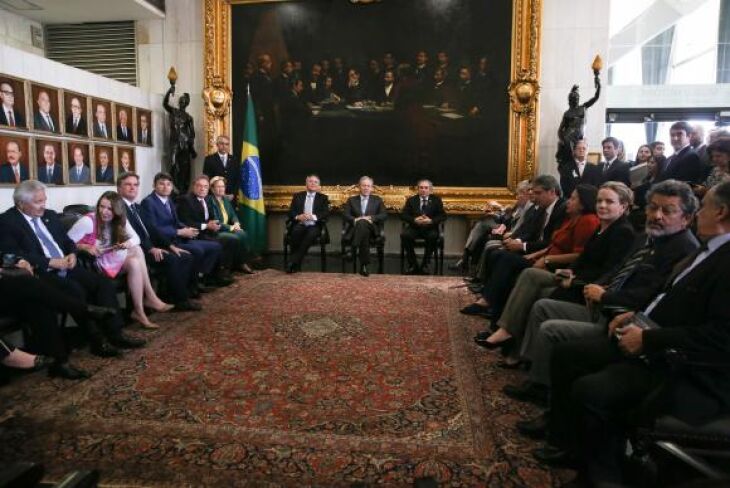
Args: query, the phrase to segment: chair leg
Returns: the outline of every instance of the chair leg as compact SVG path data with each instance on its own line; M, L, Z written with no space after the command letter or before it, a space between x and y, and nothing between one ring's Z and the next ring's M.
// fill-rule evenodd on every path
M326 272L326 248L325 244L320 244L320 252L321 266L321 270L323 273Z
M353 246L351 250L353 258L353 273L357 273L357 265L359 256L358 249Z
M405 273L405 263L404 265L405 251L404 246L401 239L400 250L400 273L403 274Z
M285 239L283 247L284 268L286 270L288 267L288 245L286 241Z
M384 246L379 246L377 250L378 255L379 269L379 274L383 274L384 272Z

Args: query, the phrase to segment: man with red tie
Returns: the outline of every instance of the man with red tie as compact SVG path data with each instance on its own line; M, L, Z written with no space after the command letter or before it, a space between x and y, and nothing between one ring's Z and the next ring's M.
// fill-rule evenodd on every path
M6 183L17 184L28 179L29 177L27 168L21 161L23 154L18 143L14 141L9 141L6 145L6 156L7 162L0 167L0 183Z
M0 101L2 104L2 110L0 110L0 125L3 125L13 127L25 127L25 121L23 116L19 111L15 109L15 93L14 89L10 83L4 82L0 84Z

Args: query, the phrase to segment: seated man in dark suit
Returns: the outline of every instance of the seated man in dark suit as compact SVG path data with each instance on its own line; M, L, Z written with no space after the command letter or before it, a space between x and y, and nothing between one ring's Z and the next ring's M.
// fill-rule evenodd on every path
M70 134L85 136L88 136L86 121L82 108L80 100L76 97L72 97L70 101L70 108L71 112L66 119L66 132Z
M237 255L238 239L218 234L223 229L220 221L216 220L214 211L206 200L209 194L210 186L210 179L205 175L200 175L194 179L190 192L179 197L177 201L177 211L181 222L185 225L199 231L198 239L218 242L222 247L222 253L220 263L223 269L222 273L226 279L230 279L230 274L233 268L234 259Z
M65 291L69 291L75 296L96 305L118 310L115 287L111 280L94 272L77 265L76 247L66 234L56 213L45 208L46 202L46 186L35 180L29 180L17 186L13 195L15 206L0 216L0 248L24 257L34 268L38 277L49 284ZM122 331L123 321L119 312L104 321L101 331L85 317L73 317L89 334L91 342L91 351L100 356L115 356L120 353L114 346L125 348L136 348L144 345L145 341L128 336Z
M0 167L0 183L12 183L16 184L26 180L29 178L28 169L22 162L22 158L23 154L18 143L14 141L9 141L6 145L6 157L7 161Z
M306 190L295 194L292 199L287 219L292 223L289 231L292 251L290 264L286 272L293 273L301 270L301 263L309 248L321 232L322 226L326 225L326 221L330 211L329 197L320 192L320 181L317 175L311 174L306 177Z
M225 286L233 282L228 278L223 278L219 273L219 268L222 250L222 246L216 242L197 238L201 231L185 225L179 220L175 204L171 200L170 196L173 188L172 177L166 173L157 173L154 178L154 191L144 198L141 204L152 225L156 227L161 236L178 247L192 253L194 258L196 274L203 277L206 283L215 286Z
M730 349L730 286L726 283L730 272L730 182L724 182L709 190L697 215L697 232L704 245L677 265L662 292L639 314L630 312L617 316L609 325L608 336L566 342L557 346L552 356L550 373L552 388L548 426L548 444L534 451L535 458L546 463L559 463L573 459L578 461L591 486L622 486L621 460L624 455L628 426L635 422L648 423L659 416L668 414L689 425L697 425L730 413L730 376L712 363L726 362ZM691 359L709 365L700 369L689 365L680 374L667 365L664 353L671 349L679 350Z
M205 157L203 168L203 174L207 175L211 179L216 176L220 176L226 179L226 197L231 201L235 202L238 196L240 185L240 173L241 163L238 157L230 153L230 138L224 135L217 137L216 144L218 151Z
M703 169L702 164L698 155L692 148L690 142L690 135L692 131L691 125L684 121L674 122L670 128L670 141L675 153L668 157L664 163L663 168L657 180L661 181L669 179L674 179L692 184L700 184L703 180Z
M602 142L602 148L605 161L601 166L602 173L601 184L607 181L616 181L621 182L631 188L630 166L627 162L619 160L618 156L621 143L619 140L613 137L607 137Z
M435 251L439 235L439 225L446 220L447 216L444 210L441 198L433 194L433 185L430 180L422 179L417 182L418 194L408 198L401 213L401 219L408 224L401 234L401 239L406 252L409 266L405 273L410 274L429 274L428 266L431 256ZM419 267L415 254L414 243L415 239L424 239L426 244L422 262Z
M138 196L139 184L139 176L135 173L122 173L117 180L117 191L124 201L128 220L140 239L140 245L144 252L149 266L159 266L165 273L171 302L175 305L174 311L196 311L201 310L201 306L197 303L190 300L191 294L195 294L197 287L197 279L192 254L174 245L171 241L162 236L150 220L142 206L135 202Z
M343 210L343 220L350 225L347 233L343 238L351 242L351 247L358 250L358 255L361 265L360 272L361 276L369 276L370 246L370 239L379 234L387 217L387 211L382 199L378 196L371 194L373 187L373 179L367 176L362 176L359 181L360 194L349 198L346 203Z
M47 143L43 145L43 157L44 161L38 167L38 180L46 184L63 185L63 174L61 165L57 162L55 148L53 144Z

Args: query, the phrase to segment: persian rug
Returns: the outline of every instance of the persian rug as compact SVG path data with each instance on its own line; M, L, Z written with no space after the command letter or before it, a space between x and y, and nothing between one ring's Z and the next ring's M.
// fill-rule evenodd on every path
M126 353L122 359L101 359L75 352L73 362L95 373L87 382L52 380L39 373L20 378L0 390L0 458L3 464L24 460L44 463L51 480L73 469L101 469L103 484L118 486L350 486L355 484L409 487L417 477L431 476L448 487L547 487L569 478L572 473L546 470L531 459L529 452L536 444L516 434L514 421L537 414L533 407L510 400L499 392L505 383L521 381L521 373L497 369L498 356L473 345L472 336L487 324L481 319L461 316L458 309L473 300L457 278L347 275L306 273L292 275L269 271L239 278L234 285L204 296L204 312L154 316L162 328L155 332L133 331L150 339L146 348Z

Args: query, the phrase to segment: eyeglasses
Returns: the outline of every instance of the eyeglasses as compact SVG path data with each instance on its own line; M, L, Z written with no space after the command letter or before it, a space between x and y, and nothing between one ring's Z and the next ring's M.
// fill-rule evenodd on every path
M7 95L14 96L14 92L12 91L4 90L0 90L1 93Z
M674 206L660 206L652 203L646 204L646 210L651 212L655 212L660 210L663 215L673 215L681 212L681 209Z

